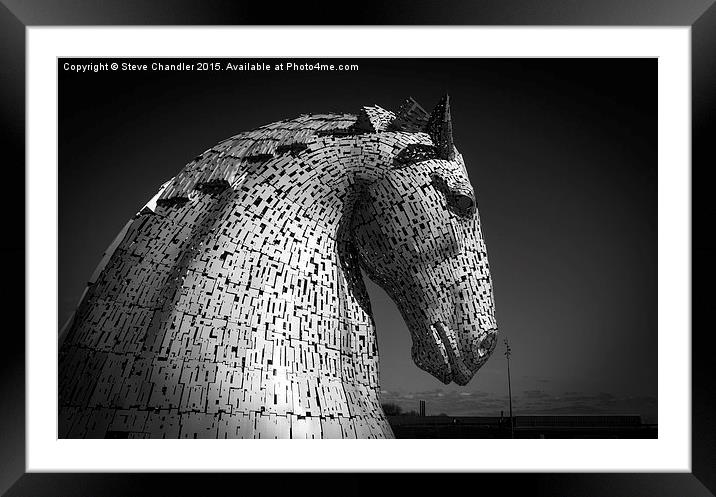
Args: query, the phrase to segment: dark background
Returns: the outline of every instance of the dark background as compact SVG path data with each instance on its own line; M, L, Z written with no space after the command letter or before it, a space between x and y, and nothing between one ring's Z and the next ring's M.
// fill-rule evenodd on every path
M656 422L657 353L657 61L653 59L343 59L360 64L359 72L107 72L76 74L59 68L59 324L67 320L100 256L126 221L189 160L223 138L267 123L305 113L334 111L357 112L362 105L377 104L394 111L409 94L430 110L445 90L451 94L455 144L464 156L477 197L494 280L498 325L512 346L512 377L515 414L542 413L636 413ZM427 414L493 415L506 408L506 367L502 345L474 380L466 387L445 386L412 364L409 335L392 301L375 285L368 283L378 330L383 398L415 410L419 398L427 401Z

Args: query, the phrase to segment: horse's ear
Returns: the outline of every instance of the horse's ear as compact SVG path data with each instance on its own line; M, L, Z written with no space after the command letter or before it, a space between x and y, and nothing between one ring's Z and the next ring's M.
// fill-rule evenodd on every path
M450 160L454 159L455 155L453 145L452 126L449 97L446 93L438 103L433 110L424 129L430 136L436 149L440 158Z
M355 130L359 132L377 132L384 131L395 118L395 114L376 105L374 106L370 106L362 107L358 114L356 123L353 125Z
M417 132L423 131L430 117L429 113L418 103L412 97L408 97L403 103L399 109L395 119L390 124L389 129L394 131Z

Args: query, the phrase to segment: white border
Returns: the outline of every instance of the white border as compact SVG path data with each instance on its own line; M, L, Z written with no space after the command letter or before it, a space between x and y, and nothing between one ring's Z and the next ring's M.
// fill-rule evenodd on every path
M690 376L690 28L464 28L67 28L33 27L27 29L27 393L27 471L351 471L665 471L690 472L691 383ZM385 56L446 57L658 57L659 149L659 295L659 438L655 440L335 440L313 441L279 440L56 440L56 333L57 294L52 275L58 274L54 249L57 237L57 132L56 57L122 57L141 56L194 57L336 57Z

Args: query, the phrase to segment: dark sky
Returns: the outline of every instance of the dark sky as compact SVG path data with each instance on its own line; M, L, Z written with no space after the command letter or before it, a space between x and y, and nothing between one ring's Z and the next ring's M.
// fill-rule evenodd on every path
M494 282L497 323L512 348L512 379L515 413L640 413L656 421L657 364L657 59L343 59L360 65L357 72L140 72L106 71L77 74L59 67L59 323L66 321L107 245L130 217L191 159L217 142L239 132L304 113L357 112L362 105L376 104L393 111L410 95L429 111L446 90L451 96L455 143L464 157L476 194ZM380 288L368 281L378 331L384 399L417 410L417 399L427 399L427 414L497 414L506 407L506 365L503 344L467 387L446 386L412 364L409 334L395 306Z

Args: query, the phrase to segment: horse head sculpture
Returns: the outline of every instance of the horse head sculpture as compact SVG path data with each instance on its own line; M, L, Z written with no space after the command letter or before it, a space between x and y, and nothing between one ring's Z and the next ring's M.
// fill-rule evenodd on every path
M491 280L474 193L462 157L453 144L450 102L446 95L430 114L409 98L396 114L376 106L365 107L357 114L308 115L273 123L222 141L190 162L128 223L105 254L61 340L60 359L60 437L303 438L376 438L393 436L380 404L376 331L361 270L386 290L398 307L412 335L414 362L445 383L467 384L494 350L496 331Z
M429 116L411 102L404 111L413 123L425 123L421 132L411 133L383 177L367 186L359 208L354 213L355 238L363 266L371 277L384 288L397 304L412 334L413 344L412 355L416 364L445 383L467 384L494 349L496 328L490 276L475 198L462 157L453 146L449 100L447 95ZM397 122L409 121L403 114L399 114Z

